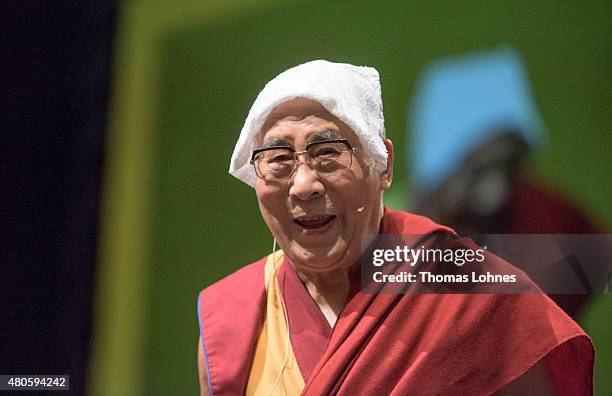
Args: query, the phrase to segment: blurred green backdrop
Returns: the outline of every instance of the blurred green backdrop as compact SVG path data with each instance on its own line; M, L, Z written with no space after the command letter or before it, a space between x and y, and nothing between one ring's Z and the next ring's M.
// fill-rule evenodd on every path
M517 48L524 56L541 113L551 135L547 152L535 160L533 170L564 190L604 227L612 225L612 208L609 204L611 172L609 149L612 142L612 67L612 20L608 1L576 2L492 2L485 0L452 3L446 2L267 1L203 2L181 0L171 3L156 1L130 1L123 4L115 74L113 109L108 147L101 261L91 387L92 394L197 394L196 353L198 331L195 306L196 292L223 276L269 252L272 240L260 216L253 190L227 174L232 149L252 101L265 83L279 72L304 61L320 58L376 67L381 75L387 130L396 147L395 186L387 198L391 206L402 209L408 188L405 180L405 111L418 73L431 59L505 44ZM602 343L600 367L610 366L610 349L602 344L611 333L610 296L603 296L583 323L591 330L596 344ZM609 375L600 372L597 385L602 394L612 392Z

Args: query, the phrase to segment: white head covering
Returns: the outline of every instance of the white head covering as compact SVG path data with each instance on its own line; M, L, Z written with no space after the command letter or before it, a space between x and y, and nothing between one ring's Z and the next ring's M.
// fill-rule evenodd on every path
M298 97L317 101L328 111L350 127L358 137L365 153L374 160L376 170L381 171L386 169L387 157L388 153L383 142L385 135L384 120L379 75L375 68L361 67L343 63L335 63L323 60L316 60L296 66L281 73L267 84L257 97L250 110L234 149L230 164L229 173L250 186L255 187L256 176L253 167L249 163L252 152L256 147L256 138L269 114L276 106Z

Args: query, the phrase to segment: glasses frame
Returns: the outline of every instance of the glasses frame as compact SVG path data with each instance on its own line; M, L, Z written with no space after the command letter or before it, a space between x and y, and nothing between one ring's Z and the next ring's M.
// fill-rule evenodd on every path
M309 149L315 146L328 143L343 143L349 149L350 157L350 163L348 168L352 166L353 155L357 153L357 149L351 145L347 139L343 138L335 139L319 141L308 143L303 151L295 151L293 147L289 146L276 146L254 149L250 161L254 168L255 173L258 178L268 181L282 181L290 179L294 174L299 162L298 160L300 155L305 154L307 159L307 164L312 169L319 172L311 167L311 163L312 159L308 153ZM255 157L259 154L263 152L277 149L283 149L291 151L293 153L294 165L290 173L284 178L268 180L260 176L256 164Z

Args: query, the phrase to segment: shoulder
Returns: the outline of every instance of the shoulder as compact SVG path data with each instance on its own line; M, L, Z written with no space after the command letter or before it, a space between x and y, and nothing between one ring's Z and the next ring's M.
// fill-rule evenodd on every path
M593 364L593 348L588 337L577 324L560 309L545 294L534 293L520 294L461 294L425 295L425 301L436 301L435 306L428 305L427 315L437 319L437 345L445 345L446 349L454 351L453 356L467 356L471 357L462 361L462 368L467 373L478 373L468 385L487 390L475 393L490 393L503 389L507 393L547 386L552 382L556 388L570 394L588 394ZM548 369L542 376L541 366ZM572 371L566 368L571 365Z
M214 283L203 289L200 293L209 295L213 293L223 293L230 290L235 291L235 287L255 286L263 283L264 266L266 261L267 255L258 260L244 266Z
M197 300L198 311L200 318L211 314L211 309L217 312L221 312L235 309L235 307L245 304L249 305L260 300L265 293L264 274L264 269L266 257L260 259L241 268L203 289L199 293Z
M242 393L249 366L252 351L258 336L265 306L265 294L264 269L266 257L243 267L202 290L198 296L197 308L202 348L202 361L199 366L207 368L205 377L202 368L200 372L201 384L209 383L210 393L237 394Z

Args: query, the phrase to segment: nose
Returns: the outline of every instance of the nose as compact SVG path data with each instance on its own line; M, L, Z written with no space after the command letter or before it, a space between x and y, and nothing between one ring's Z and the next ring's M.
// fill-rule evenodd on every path
M323 195L325 191L325 187L322 182L317 172L310 167L306 160L297 162L289 192L290 196L304 202Z

